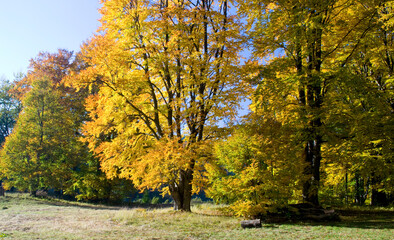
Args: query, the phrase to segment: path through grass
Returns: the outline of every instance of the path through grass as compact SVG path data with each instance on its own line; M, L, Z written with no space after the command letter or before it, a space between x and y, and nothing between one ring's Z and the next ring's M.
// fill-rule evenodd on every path
M394 220L393 211L342 211L343 221L338 223L314 224L307 223L287 224L267 224L259 229L242 229L239 224L242 219L220 215L216 206L204 204L193 206L193 213L186 213L174 212L171 208L157 209L109 207L52 200L39 200L30 198L25 195L12 194L0 199L0 239L134 239L266 239L393 239L394 233Z

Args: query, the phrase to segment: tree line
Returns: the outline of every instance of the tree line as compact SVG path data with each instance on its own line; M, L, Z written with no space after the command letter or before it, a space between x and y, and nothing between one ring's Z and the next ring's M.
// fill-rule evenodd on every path
M231 213L247 216L262 214L272 207L297 202L335 205L352 204L390 205L393 201L393 102L394 38L393 2L388 1L355 1L351 0L329 1L291 1L165 0L155 1L105 0L100 10L102 14L100 31L83 44L78 54L61 49L56 53L41 53L31 62L28 74L2 88L1 130L5 140L0 156L0 175L6 188L14 187L34 193L40 189L50 189L82 199L122 198L133 188L155 190L172 197L176 209L189 211L192 195L203 191L216 202L228 203ZM238 113L245 98L251 101L249 114L240 119Z

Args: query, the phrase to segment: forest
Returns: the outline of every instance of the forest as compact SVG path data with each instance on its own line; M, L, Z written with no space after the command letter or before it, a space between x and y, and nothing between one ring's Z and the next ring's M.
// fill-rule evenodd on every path
M31 59L28 72L16 75L13 81L2 81L0 92L0 182L5 190L29 192L33 197L44 191L58 197L80 201L126 204L138 195L157 194L156 202L170 199L176 210L191 212L191 199L196 196L210 199L216 203L226 204L228 213L238 216L259 216L275 207L298 203L308 203L318 206L394 206L394 121L394 2L382 0L258 0L102 0L100 27L95 35L81 45L80 51L74 52L62 49L52 53L43 51Z

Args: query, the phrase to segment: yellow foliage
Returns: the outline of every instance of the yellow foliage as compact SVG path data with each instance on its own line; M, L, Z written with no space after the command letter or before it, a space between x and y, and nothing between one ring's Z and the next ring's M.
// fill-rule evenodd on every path
M80 88L89 87L93 95L86 100L86 108L90 113L91 121L86 123L84 129L84 139L89 143L89 147L100 157L102 168L110 178L117 176L133 180L141 189L145 188L160 189L164 191L178 191L180 186L187 189L189 184L182 181L193 181L193 191L198 191L202 185L201 179L202 165L206 158L199 150L203 145L209 145L206 140L207 136L218 137L215 132L210 132L211 127L217 126L217 119L230 118L234 117L241 98L249 89L247 84L241 82L240 51L243 41L241 35L239 17L229 10L230 6L227 2L212 1L209 10L206 4L200 1L185 2L176 0L164 1L141 1L109 0L103 2L100 33L82 47L82 55L89 67L67 82Z
M282 131L288 131L277 122L266 119L262 119L257 115L251 115L249 121L246 125L239 128L225 141L215 143L215 153L216 161L207 166L206 168L210 186L207 191L208 196L219 202L230 203L229 210L237 215L247 217L265 214L267 209L276 204L286 204L294 198L293 193L295 189L299 189L300 178L299 177L303 169L303 164L293 159L297 158L296 152L290 150L291 139L278 137Z

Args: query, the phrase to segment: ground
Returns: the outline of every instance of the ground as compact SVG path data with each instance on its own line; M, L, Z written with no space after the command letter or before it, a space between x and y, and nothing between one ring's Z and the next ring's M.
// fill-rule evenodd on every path
M210 204L202 204L194 205L192 209L193 213L176 212L169 208L148 208L136 207L132 208L112 207L44 199L32 199L26 195L16 194L8 194L5 198L0 196L0 239L115 239L254 239L373 239L393 239L394 233L394 211L386 210L340 210L342 222L333 223L302 223L274 224L263 224L263 228L255 229L242 229L240 225L241 218L225 216L218 210L218 206Z

